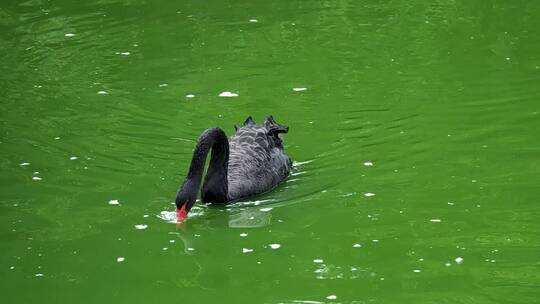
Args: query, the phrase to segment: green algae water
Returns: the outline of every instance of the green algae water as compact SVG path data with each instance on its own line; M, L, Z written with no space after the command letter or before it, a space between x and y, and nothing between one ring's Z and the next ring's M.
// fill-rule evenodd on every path
M0 292L4 303L537 303L540 296L540 33L540 4L536 1L297 1L143 1L91 0L87 1L2 0L0 8ZM223 208L198 205L183 226L169 223L175 194L186 173L197 137L206 127L221 127L229 134L251 114L259 123L268 114L291 129L284 138L286 151L295 163L290 178L270 193Z

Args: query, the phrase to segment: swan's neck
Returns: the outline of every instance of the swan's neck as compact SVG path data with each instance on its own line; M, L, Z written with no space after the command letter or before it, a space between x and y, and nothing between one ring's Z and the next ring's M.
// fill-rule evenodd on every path
M208 202L220 202L227 199L228 186L227 179L227 170L229 155L229 147L228 140L225 133L220 128L212 128L205 131L200 137L196 146L187 176L176 197L176 204L179 209L184 204L188 203L188 212L196 200L201 183L206 160L208 153L211 149L212 153L210 162L203 187L203 201Z

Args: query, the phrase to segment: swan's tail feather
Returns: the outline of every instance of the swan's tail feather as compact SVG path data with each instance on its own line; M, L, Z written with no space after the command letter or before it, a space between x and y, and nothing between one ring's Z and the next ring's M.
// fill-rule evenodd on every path
M279 124L274 120L273 116L269 115L271 116L266 117L266 118L264 122L264 126L270 131L268 132L278 134L281 133L288 133L289 128L287 126Z
M253 120L252 116L248 116L245 121L243 125L246 126L248 126L256 124L257 123Z

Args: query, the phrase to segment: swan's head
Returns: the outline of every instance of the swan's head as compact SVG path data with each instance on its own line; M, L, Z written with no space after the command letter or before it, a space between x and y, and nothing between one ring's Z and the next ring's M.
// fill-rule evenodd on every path
M194 184L190 179L186 179L186 180L177 194L175 202L177 209L176 208L177 221L183 221L186 219L189 212L195 203L197 196L197 190Z

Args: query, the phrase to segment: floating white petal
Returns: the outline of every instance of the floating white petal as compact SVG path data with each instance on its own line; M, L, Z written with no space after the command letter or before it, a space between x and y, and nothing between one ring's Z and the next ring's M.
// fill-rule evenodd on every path
M123 257L118 257L117 260L117 262L124 262L125 260L125 258Z
M251 19L250 18L249 22L255 23L259 21L256 19Z
M279 244L270 244L269 246L273 249L277 249L281 247L281 245Z
M364 193L364 196L369 197L375 196L375 193L371 193L367 192L369 193Z
M196 96L193 94L190 94L186 95L186 98L193 98Z
M76 35L72 33L71 33L67 33L63 36L68 37L72 37Z
M296 87L298 88L293 88L293 91L298 92L302 91L306 91L308 89L304 87Z
M441 219L430 219L430 222L432 222L436 223L441 222Z
M260 211L265 212L271 211L273 208L269 208L271 207L267 208L263 208L259 209Z
M97 94L102 95L108 95L108 92L104 91L98 91Z
M243 248L242 251L244 253L248 253L253 252L253 249L245 248Z
M358 248L362 247L361 244L356 243L356 244L353 245L354 248Z
M455 257L455 261L458 265L459 264L463 263L464 259L461 257L457 257L456 259Z
M139 225L135 225L135 228L139 230L143 230L147 228L149 226L145 224L137 224Z
M69 158L71 159L69 160L77 160L78 158L79 157L73 156Z
M220 92L219 97L237 97L238 95L237 93L229 92L230 91L226 91L221 93Z
M364 162L364 166L373 166L373 163L371 162Z
M240 235L241 237L245 237L249 235L246 233L241 233Z
M42 180L42 178L35 176L31 178L33 179L31 180L35 180L38 181Z
M337 296L335 295L330 295L326 297L326 299L333 300L337 299Z
M109 203L111 205L119 205L120 204L118 200L110 200Z
M26 166L30 165L30 163L24 162L25 163L21 163L20 166Z
M313 262L316 263L323 263L324 262L323 259L314 259Z

